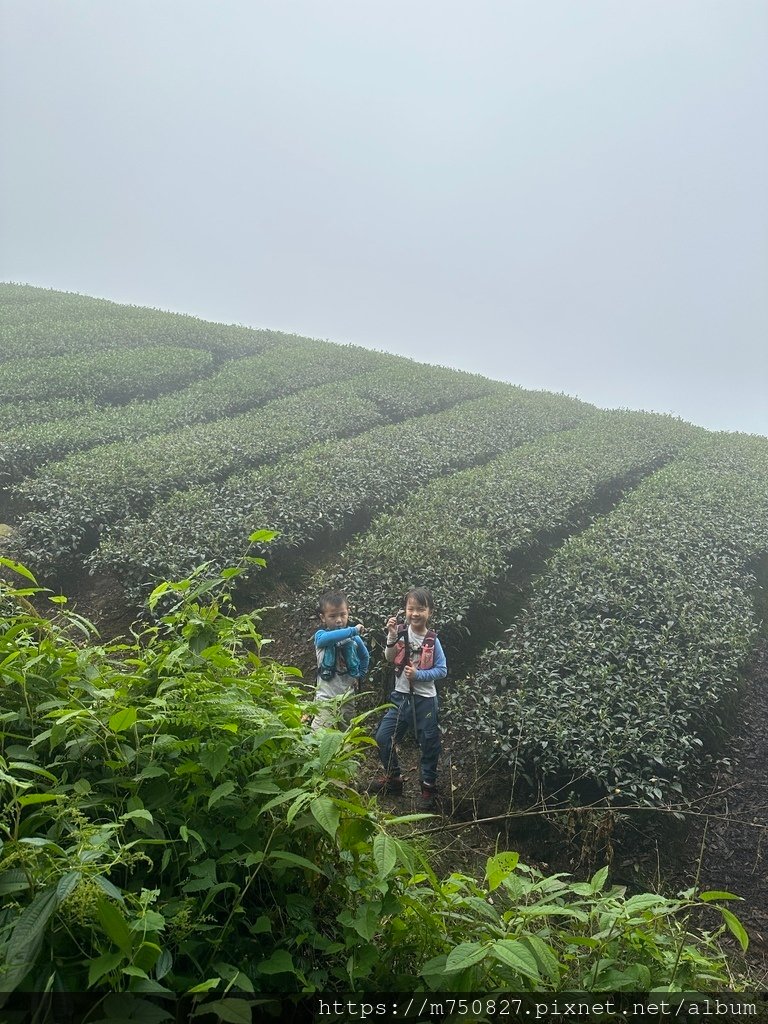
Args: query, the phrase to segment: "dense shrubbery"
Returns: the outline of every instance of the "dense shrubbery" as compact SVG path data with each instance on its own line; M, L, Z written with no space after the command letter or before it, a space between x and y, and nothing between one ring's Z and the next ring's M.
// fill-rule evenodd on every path
M17 428L22 428L20 434L27 430L30 424L47 424L51 421L86 418L90 415L98 414L99 408L94 401L80 398L72 398L60 399L54 398L38 400L6 401L0 403L0 465L3 479L7 478L7 465L2 465L5 461L4 453L9 434L15 432Z
M510 388L501 394L465 402L453 408L372 430L355 437L327 442L261 469L238 475L223 482L177 494L156 506L148 516L125 521L89 559L89 565L111 574L134 591L152 579L184 575L199 562L211 560L222 567L238 556L244 540L259 522L269 522L282 533L270 546L271 565L289 563L295 547L359 528L376 513L398 505L414 486L414 453L418 452L418 484L423 485L438 475L484 461L536 437L571 427L595 412L594 407L560 395L543 395Z
M716 934L693 931L691 914L729 895L686 893L678 899L606 888L607 868L585 883L542 874L518 863L517 854L501 853L488 862L486 885L458 873L438 880L422 845L400 834L413 820L388 817L356 792L353 783L365 739L361 730L311 732L301 724L302 707L284 669L263 659L254 616L228 616L226 589L237 569L208 580L202 574L156 590L152 601L164 603L168 613L128 644L99 645L76 615L42 619L27 602L35 587L0 584L0 788L0 990L75 991L91 988L138 993L213 992L224 1020L243 1007L237 995L259 992L410 990L644 989L665 984L686 990L720 988L733 983ZM745 944L746 937L736 917L718 906L726 926ZM87 634L79 644L68 636L72 626Z
M315 574L310 591L339 588L346 591L357 614L365 621L383 621L395 595L404 593L408 586L427 581L439 599L439 614L445 630L461 625L473 605L493 603L492 587L504 575L513 552L524 550L546 533L567 528L571 517L589 508L602 486L626 484L638 475L648 473L688 445L698 429L673 418L640 413L602 412L572 431L550 435L514 450L480 467L441 478L422 488L403 492L396 511L380 516L366 533L352 540L331 567Z
M18 533L23 558L45 569L65 567L94 545L101 529L131 514L144 514L156 501L193 484L220 479L253 466L275 461L282 454L301 451L319 441L357 434L377 423L390 422L412 413L415 401L423 414L505 387L484 378L400 360L349 380L340 380L271 402L255 411L201 426L196 425L168 434L154 435L136 443L125 442L102 446L53 464L16 487L16 494L36 510L26 515Z
M13 400L77 397L86 402L118 403L133 398L150 398L186 384L211 372L215 364L211 353L202 350L178 347L155 347L90 353L52 358L23 358L0 364L0 396L12 396Z
M288 337L284 342L257 356L227 361L208 377L154 401L133 401L116 407L92 408L82 394L76 418L61 419L72 414L68 408L59 409L62 400L29 408L22 418L23 405L0 406L0 423L4 416L15 429L0 437L0 480L7 483L20 479L38 469L43 462L62 458L74 452L120 441L135 441L154 434L162 434L188 425L223 419L303 389L329 383L343 376L349 378L375 367L378 356L368 350Z
M0 283L0 362L29 357L33 353L37 357L71 355L109 349L143 348L150 346L177 346L206 350L224 358L234 358L258 353L287 336L280 332L207 322L191 316L140 307L123 305L87 296L32 287Z
M534 775L550 789L588 784L620 800L673 801L682 793L681 780L701 763L702 734L716 730L737 687L739 669L750 652L756 629L753 611L751 561L768 549L768 441L759 437L709 434L669 466L649 478L616 509L581 536L569 539L535 584L531 605L504 645L488 651L476 676L458 697L453 714L458 724L470 724L484 751Z

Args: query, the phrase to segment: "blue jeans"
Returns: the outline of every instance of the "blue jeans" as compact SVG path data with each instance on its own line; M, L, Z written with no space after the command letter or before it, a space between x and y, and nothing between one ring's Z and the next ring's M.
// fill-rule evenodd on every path
M425 697L393 690L389 700L396 706L386 712L377 732L376 736L381 762L387 775L396 777L401 774L397 755L396 744L409 729L413 730L413 713L411 701L415 701L415 711L417 734L416 738L421 750L421 779L425 784L435 786L437 766L441 745L438 724L438 697Z

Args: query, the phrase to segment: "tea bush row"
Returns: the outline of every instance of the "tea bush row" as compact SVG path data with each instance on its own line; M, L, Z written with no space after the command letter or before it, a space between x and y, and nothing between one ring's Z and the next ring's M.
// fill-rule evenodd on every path
M262 658L256 616L231 616L221 581L196 574L174 587L158 588L173 608L129 644L104 646L76 616L41 617L28 604L28 596L42 597L28 577L16 591L0 582L0 894L0 1007L13 991L102 992L108 1019L160 1019L143 995L190 994L190 1010L226 1020L250 1020L247 995L263 993L407 991L556 991L669 988L690 991L739 988L719 940L726 926L746 946L746 933L728 907L729 893L689 891L675 898L609 887L606 867L587 881L543 875L505 851L488 860L485 881L456 872L439 879L423 842L403 835L421 816L390 817L354 787L368 740L360 729L312 732L302 723L303 705L290 685L290 671ZM705 930L707 908L718 908L723 927ZM71 637L73 626L87 634L78 644ZM113 994L132 993L129 1007Z
M483 466L446 476L421 489L404 487L396 510L375 520L368 532L349 543L332 569L317 573L310 589L338 588L345 590L356 613L365 621L381 621L397 598L411 585L428 585L437 596L443 629L458 626L475 604L493 605L492 586L503 576L512 553L526 548L546 533L567 528L573 515L594 503L601 486L619 484L641 473L648 473L682 449L696 433L696 428L670 417L642 413L600 412L575 429L546 437L516 449Z
M51 421L59 420L64 421L80 418L85 421L91 416L100 414L101 409L92 399L66 398L50 398L41 400L7 401L0 403L0 450L7 451L6 445L10 436L21 439L26 432L40 424L45 424L48 428ZM7 465L13 465L13 460L0 455L0 459ZM0 469L0 479L5 479L5 473ZM29 469L36 464L31 463ZM17 476L25 475L26 471Z
M156 506L146 517L128 520L111 533L89 559L91 565L114 576L134 591L150 579L183 577L202 560L224 567L237 559L247 537L258 523L268 523L281 535L269 545L271 566L289 561L296 548L361 526L373 515L397 504L413 489L442 474L478 463L547 433L567 429L594 412L594 407L564 396L533 393L511 388L505 393L462 403L454 408L370 430L358 436L330 441L267 467L235 476L219 484L179 493Z
M331 438L360 433L372 425L402 418L417 408L422 414L507 387L477 376L401 361L383 363L381 369L283 398L231 419L193 426L168 434L154 435L136 443L118 443L94 448L44 468L38 476L18 484L14 492L33 509L24 515L18 533L22 556L38 567L54 568L66 565L97 544L99 531L129 515L145 513L155 501L197 483L217 480Z
M207 322L187 315L125 305L43 289L29 289L35 293L30 302L7 300L19 286L0 284L0 362L19 358L86 354L105 349L145 348L151 346L196 348L209 351L225 359L257 354L288 337L280 332Z
M736 698L740 668L748 657L756 629L750 561L768 549L768 442L758 437L715 435L701 440L678 460L650 477L612 512L581 536L571 538L553 558L545 575L536 582L530 606L505 645L489 650L453 708L454 720L471 727L487 757L500 758L539 781L549 790L587 785L620 801L628 799L654 803L680 800L683 781L695 774L703 759L702 737L715 734Z
M0 324L7 322L31 321L43 310L55 307L60 316L80 319L89 315L94 316L103 315L104 311L116 305L110 300L97 298L76 293L11 282L0 282Z
M201 349L158 347L142 348L43 358L22 358L0 364L0 395L16 400L77 397L106 404L117 403L138 397L149 398L186 384L211 372L215 363L212 354Z
M226 361L209 377L154 401L137 401L113 408L93 409L84 398L80 415L70 419L57 419L44 406L40 422L36 422L35 409L30 407L28 419L0 438L0 480L6 484L23 478L47 461L64 458L71 453L119 441L136 440L155 434L165 433L184 426L229 417L291 393L375 368L382 357L368 350L319 342L293 340L254 357ZM5 407L0 404L0 418ZM45 418L56 422L41 422Z

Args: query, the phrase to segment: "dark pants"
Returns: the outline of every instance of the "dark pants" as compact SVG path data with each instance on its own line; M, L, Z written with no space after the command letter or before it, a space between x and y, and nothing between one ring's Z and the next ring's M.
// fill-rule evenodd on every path
M409 729L413 730L413 713L411 701L415 702L417 738L421 751L421 778L424 783L435 786L437 767L440 750L440 734L438 726L438 697L428 697L393 691L389 700L396 706L386 712L377 732L376 736L381 762L387 775L400 776L400 768L395 745Z

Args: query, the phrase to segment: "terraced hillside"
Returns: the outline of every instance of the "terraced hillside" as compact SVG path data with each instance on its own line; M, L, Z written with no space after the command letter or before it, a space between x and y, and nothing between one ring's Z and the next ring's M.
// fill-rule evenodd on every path
M49 581L87 570L118 582L134 606L159 578L182 578L203 560L222 568L240 559L256 529L280 531L265 553L270 567L250 587L279 584L289 606L282 646L299 664L306 654L311 608L320 590L340 586L365 622L379 624L411 583L433 587L449 662L466 680L451 680L453 723L476 736L478 752L490 762L561 790L575 780L652 803L680 794L702 744L727 717L760 626L754 604L760 561L768 549L768 439L711 433L666 415L597 409L583 402L373 351L16 285L0 285L0 472L4 549Z

